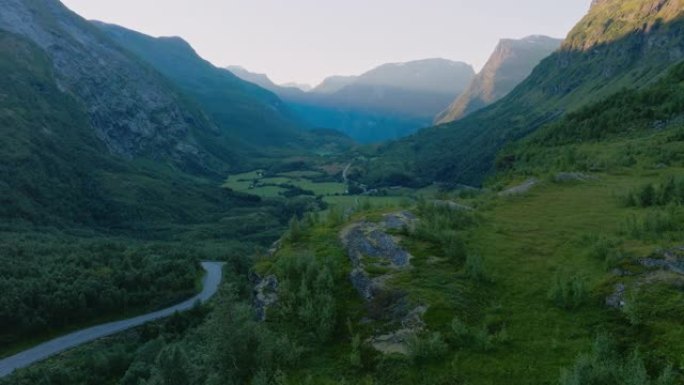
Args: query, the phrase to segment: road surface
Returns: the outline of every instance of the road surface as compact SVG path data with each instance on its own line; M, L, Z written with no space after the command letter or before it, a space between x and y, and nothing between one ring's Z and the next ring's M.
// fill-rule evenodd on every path
M217 291L222 278L222 269L223 263L217 262L202 262L202 267L207 271L203 281L203 291L194 297L174 306L161 310L129 319L104 324L77 331L41 344L10 357L0 360L0 378L7 376L17 369L23 368L74 347L142 325L148 322L171 316L175 313L191 309L197 301L204 302L211 298Z
M353 161L352 161L345 167L342 174L343 180L344 183L348 183L348 177L347 175L349 170L353 164Z

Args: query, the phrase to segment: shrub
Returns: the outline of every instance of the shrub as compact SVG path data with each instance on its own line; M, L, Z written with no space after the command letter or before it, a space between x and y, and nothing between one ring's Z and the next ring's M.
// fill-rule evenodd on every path
M482 325L478 327L470 327L457 317L455 317L451 323L451 330L453 334L453 340L460 347L473 349L477 351L486 352L491 351L494 347L496 342L504 343L508 341L507 331L503 327L500 332L494 335L490 333L486 325Z
M484 261L482 257L478 255L468 255L465 265L465 270L466 274L469 278L478 282L490 282L491 280L488 275L485 268Z
M456 264L461 264L466 258L467 253L465 244L462 239L455 234L451 234L445 241L442 247L444 257L448 259L451 263Z
M654 211L650 211L640 218L633 215L627 218L623 225L623 233L635 239L659 239L669 232L676 232L684 230L684 225L681 219L682 213L678 207L673 207L665 210L661 209Z
M408 340L408 349L409 357L414 364L422 365L443 357L447 353L448 347L442 336L439 332L434 332L421 335L415 335Z
M548 294L548 298L558 307L568 310L576 309L585 304L588 298L588 293L586 287L585 281L581 278L575 275L569 276L559 273L557 273L554 278L553 282Z
M645 367L644 361L638 351L633 352L628 358L623 358L614 345L607 337L602 336L597 338L590 353L580 355L571 368L562 371L559 383L561 385L674 385L677 381L671 367L666 367L657 378L650 377Z

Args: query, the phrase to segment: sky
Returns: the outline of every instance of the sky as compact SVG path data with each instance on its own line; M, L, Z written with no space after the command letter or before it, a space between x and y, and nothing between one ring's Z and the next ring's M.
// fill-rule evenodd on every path
M483 66L500 38L520 38L535 34L563 38L588 10L592 0L263 0L61 0L64 4L85 18L117 24L154 36L180 36L189 42L200 55L217 66L240 65L253 72L265 73L277 83L295 82L316 85L329 75L357 75L381 64L439 57L469 63L477 70Z

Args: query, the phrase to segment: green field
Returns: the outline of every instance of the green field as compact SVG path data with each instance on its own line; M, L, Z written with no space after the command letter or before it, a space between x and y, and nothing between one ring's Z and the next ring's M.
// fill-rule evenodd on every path
M327 181L323 182L314 181L313 178L319 177L323 174L313 171L297 171L282 173L270 176L264 176L260 170L256 170L247 173L237 174L229 176L223 186L234 191L257 195L265 198L269 198L281 196L293 186L312 193L317 196L327 196L344 195L347 191L347 187L344 183Z

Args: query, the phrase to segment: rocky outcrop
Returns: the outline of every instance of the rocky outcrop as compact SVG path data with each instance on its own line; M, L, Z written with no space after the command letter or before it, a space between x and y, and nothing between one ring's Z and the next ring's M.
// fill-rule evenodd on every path
M554 176L554 180L556 183L579 182L584 182L598 179L596 177L582 173L576 172L560 172Z
M615 269L612 274L622 278L629 277L629 281L623 281L615 284L613 292L605 298L605 302L606 306L619 309L625 307L628 300L626 297L629 290L658 282L670 282L675 283L679 286L684 285L684 247L679 247L671 249L662 250L649 257L638 259L635 263L647 270L635 273L623 271L622 269Z
M386 215L380 223L375 223L367 221L362 221L351 225L342 231L341 238L352 264L353 268L349 278L359 294L367 301L371 301L377 292L381 291L387 278L392 272L410 267L411 255L400 246L398 238L387 233L387 230L396 230L412 226L415 216L407 211ZM384 273L376 273L380 270ZM377 272L372 274L370 271Z
M258 274L253 274L251 278L253 285L253 306L256 316L259 321L265 321L267 316L267 310L278 301L278 295L279 279L274 275L269 275L262 278Z
M497 194L502 197L508 197L520 195L528 192L534 187L539 184L539 180L535 178L531 178L521 184L507 189Z
M203 155L193 139L192 129L211 129L210 125L201 114L185 106L180 97L159 74L142 64L99 32L89 23L67 9L57 0L30 1L26 0L0 0L0 28L28 39L44 50L51 60L54 72L61 90L76 97L87 112L92 127L111 152L127 158L143 155L153 158L167 157L179 163L203 164Z
M625 303L624 296L625 298L626 287L624 283L619 283L615 285L613 293L612 293L606 298L605 303L608 307L616 308L618 309L624 307Z
M418 306L408 313L401 319L399 329L392 332L371 337L368 341L375 349L385 354L391 354L395 353L402 354L408 354L407 348L409 340L419 332L425 329L425 323L422 318L427 310L427 306Z
M342 232L341 239L353 267L350 277L351 282L361 297L366 301L370 318L387 324L383 332L369 338L367 342L379 351L388 354L392 353L407 354L407 341L426 326L421 316L428 310L425 306L412 304L405 293L392 287L388 283L395 274L410 268L412 256L400 246L400 238L388 232L413 228L417 219L412 213L405 211L385 214L379 222L362 221L352 224Z
M661 258L644 258L639 260L639 263L643 266L653 269L660 269L670 271L684 276L684 247L679 247L661 252Z

